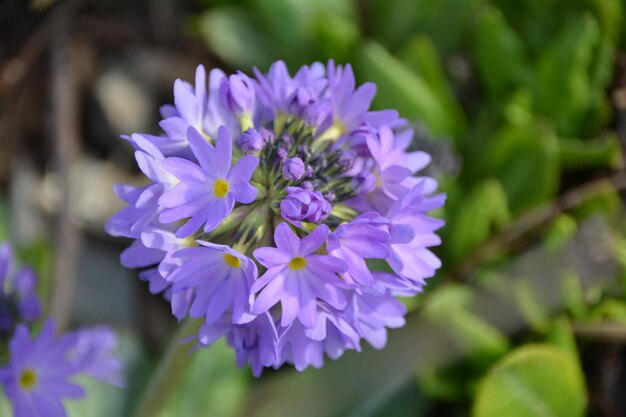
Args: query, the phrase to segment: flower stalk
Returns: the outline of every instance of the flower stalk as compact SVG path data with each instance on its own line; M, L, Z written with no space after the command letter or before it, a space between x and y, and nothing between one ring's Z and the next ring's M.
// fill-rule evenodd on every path
M198 330L202 324L202 320L194 319L186 319L180 326L170 342L156 370L155 370L142 394L132 415L135 417L157 417L162 414L169 402L173 393L179 386L185 374L191 359L190 345L181 341L197 334Z

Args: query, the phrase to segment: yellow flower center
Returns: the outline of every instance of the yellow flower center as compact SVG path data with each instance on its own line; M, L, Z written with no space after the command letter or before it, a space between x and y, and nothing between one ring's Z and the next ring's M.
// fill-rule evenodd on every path
M227 194L229 190L229 186L228 182L224 179L220 178L215 181L213 188L214 194L218 197L222 198L223 197Z
M295 257L290 261L289 266L290 268L294 270L298 270L304 268L306 265L306 260L302 257Z
M234 268L240 268L241 266L241 260L238 258L228 253L224 253L224 259L226 263L230 266Z
M21 373L19 380L19 386L24 390L28 390L32 388L36 384L37 380L37 374L32 369L28 368Z

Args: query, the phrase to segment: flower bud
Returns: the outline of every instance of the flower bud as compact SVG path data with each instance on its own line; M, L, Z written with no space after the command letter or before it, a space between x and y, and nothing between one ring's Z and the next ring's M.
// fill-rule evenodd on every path
M281 162L285 162L288 157L288 153L289 153L286 147L284 146L280 146L277 152L279 159Z
M356 153L353 151L348 149L341 152L338 159L338 163L340 167L344 170L346 170L350 169L353 165L356 157Z
M300 184L300 185L304 190L313 191L314 191L315 188L314 184L310 181L305 181Z
M264 141L264 143L268 143L274 141L275 137L274 133L269 130L265 128L262 127L258 129L259 134L260 134Z
M320 192L312 191L297 187L286 187L287 195L280 205L281 215L284 219L299 227L302 220L316 223L325 220L330 214L332 210L332 205L324 198Z
M246 152L256 152L262 149L266 142L263 136L258 130L254 129L248 129L240 134L238 141L239 146Z
M293 157L286 160L283 165L282 169L282 173L284 178L290 181L295 181L299 180L304 176L305 172L305 167L303 161L297 157Z
M255 98L255 91L253 83L251 79L243 73L239 72L230 76L222 81L219 90L219 95L222 105L237 115L247 114L251 114L253 109Z
M286 135L282 135L281 138L282 142L286 145L289 146L293 144L293 140L290 135L284 134Z

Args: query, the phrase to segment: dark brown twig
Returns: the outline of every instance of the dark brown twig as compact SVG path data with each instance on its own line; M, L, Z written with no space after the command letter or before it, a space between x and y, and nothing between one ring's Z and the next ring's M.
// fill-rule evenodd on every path
M585 339L591 339L614 343L619 343L621 344L626 343L626 327L623 323L611 322L599 322L597 323L572 323L572 329L576 336Z
M61 204L58 216L56 246L57 251L54 287L51 303L51 313L56 318L59 328L64 328L68 323L72 302L78 255L80 244L80 232L72 222L70 216L70 175L73 164L78 160L80 153L79 110L78 106L79 94L78 78L76 72L76 63L71 52L70 33L73 10L68 10L53 23L54 31L52 61L52 104L54 116L54 142L55 157L61 185Z

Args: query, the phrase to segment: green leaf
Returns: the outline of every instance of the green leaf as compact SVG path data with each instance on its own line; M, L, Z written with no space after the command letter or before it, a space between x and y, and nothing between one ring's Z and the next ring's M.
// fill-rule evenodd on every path
M600 25L603 33L606 38L610 39L612 43L615 43L619 35L624 17L624 3L620 0L591 0L592 7Z
M557 139L551 131L543 128L535 123L524 126L508 126L501 129L492 139L492 144L483 154L478 167L485 175L492 175L499 179L506 193L511 211L515 213L538 204L553 196L558 188L559 176L558 143Z
M568 214L562 214L555 219L549 227L544 236L544 245L548 250L555 251L563 248L574 236L578 229L578 225L575 219Z
M322 11L314 19L313 37L315 42L322 51L324 58L332 58L338 61L344 61L349 60L350 56L357 46L360 36L359 28L353 20L331 13L327 11Z
M70 417L79 417L83 416L98 417L114 417L123 415L124 401L125 393L124 389L105 384L86 377L80 377L77 382L86 392L85 397L81 399L65 401L64 403L67 412Z
M0 200L0 242L8 241L9 237L9 229L8 208L5 200Z
M412 36L398 53L398 57L409 68L422 77L429 86L446 107L448 112L453 113L464 129L466 124L465 115L457 100L449 83L443 67L438 53L431 39L426 36L420 35Z
M360 68L359 75L364 79L374 82L378 85L378 92L374 102L377 108L396 108L404 118L422 122L434 136L450 135L454 136L459 131L461 123L457 119L455 113L447 108L444 102L428 84L423 78L413 72L378 43L374 42L369 42L363 45L358 55L356 68Z
M622 212L623 208L622 200L620 195L612 184L608 182L600 183L595 188L594 196L586 200L575 208L572 212L579 221L594 215L599 214L615 219L618 219Z
M626 323L626 301L621 299L616 299L610 298L602 301L597 305L592 308L588 315L588 319L598 321L614 321L624 323Z
M341 21L354 21L356 17L356 8L353 0L252 0L248 8L254 10L255 19L260 21L264 30L273 40L278 41L293 48L300 49L303 41L311 40L317 18L321 16L332 16Z
M506 194L500 182L495 179L488 179L477 186L464 198L452 217L450 221L450 227L444 230L451 234L446 241L448 250L450 254L449 259L453 264L468 254L470 250L487 240L494 229L500 229L510 221L510 216Z
M241 9L232 7L224 7L210 10L201 16L199 22L200 35L215 54L225 61L244 70L254 66L265 67L269 66L277 55L274 42L268 38L257 28L255 20Z
M548 315L544 308L539 301L537 294L528 281L524 280L515 281L514 292L515 299L520 311L526 322L534 331L541 333L546 332L549 326L549 322Z
M374 38L389 48L395 48L414 32L418 16L420 6L419 1L411 0L366 0L365 3L367 7L369 19L367 23L371 29Z
M509 25L501 12L493 7L485 6L479 13L476 27L473 51L480 79L489 94L495 98L505 96L516 85L528 78L529 64L523 41Z
M610 168L617 169L621 167L622 161L621 147L617 135L613 132L609 132L603 136L592 140L583 140L571 138L559 138L559 158L561 166L564 170L587 168Z
M578 356L578 350L575 337L569 319L565 316L561 316L552 320L551 325L546 338L547 342L564 349L568 351L574 356Z
M526 86L518 89L508 97L508 99L504 106L503 115L507 122L512 125L522 126L534 123L534 118L532 104L533 99L531 91Z
M474 301L474 295L473 290L465 286L448 284L440 287L430 293L424 303L423 316L429 323L443 330L450 348L462 355L463 361L441 364L436 361L420 362L417 368L417 375L420 386L429 397L457 401L464 399L471 390L478 376L482 374L488 366L507 352L510 347L508 339L498 329L470 310Z
M596 20L590 15L586 15L580 18L570 20L567 25L549 45L538 60L534 95L535 99L534 106L540 114L554 118L559 134L563 136L577 136L583 126L584 115L589 105L592 92L589 73L593 58L594 49L599 45L600 33Z
M472 6L475 1L461 0L366 0L366 5L369 27L376 39L393 49L397 47L408 37L413 33L424 33L433 40L438 50L448 52L456 49L466 41L464 37L472 17Z
M472 417L580 417L584 415L586 399L584 381L578 359L567 350L552 345L527 345L512 352L492 368L481 384L472 411Z
M423 313L426 318L444 328L451 338L471 356L491 360L500 356L508 350L509 346L508 340L498 329L469 310L474 295L469 288L456 285L447 285L436 289L425 302Z
M562 291L566 308L573 318L581 318L587 313L587 305L585 301L585 296L582 282L580 277L573 272L569 272L564 275L562 286Z

